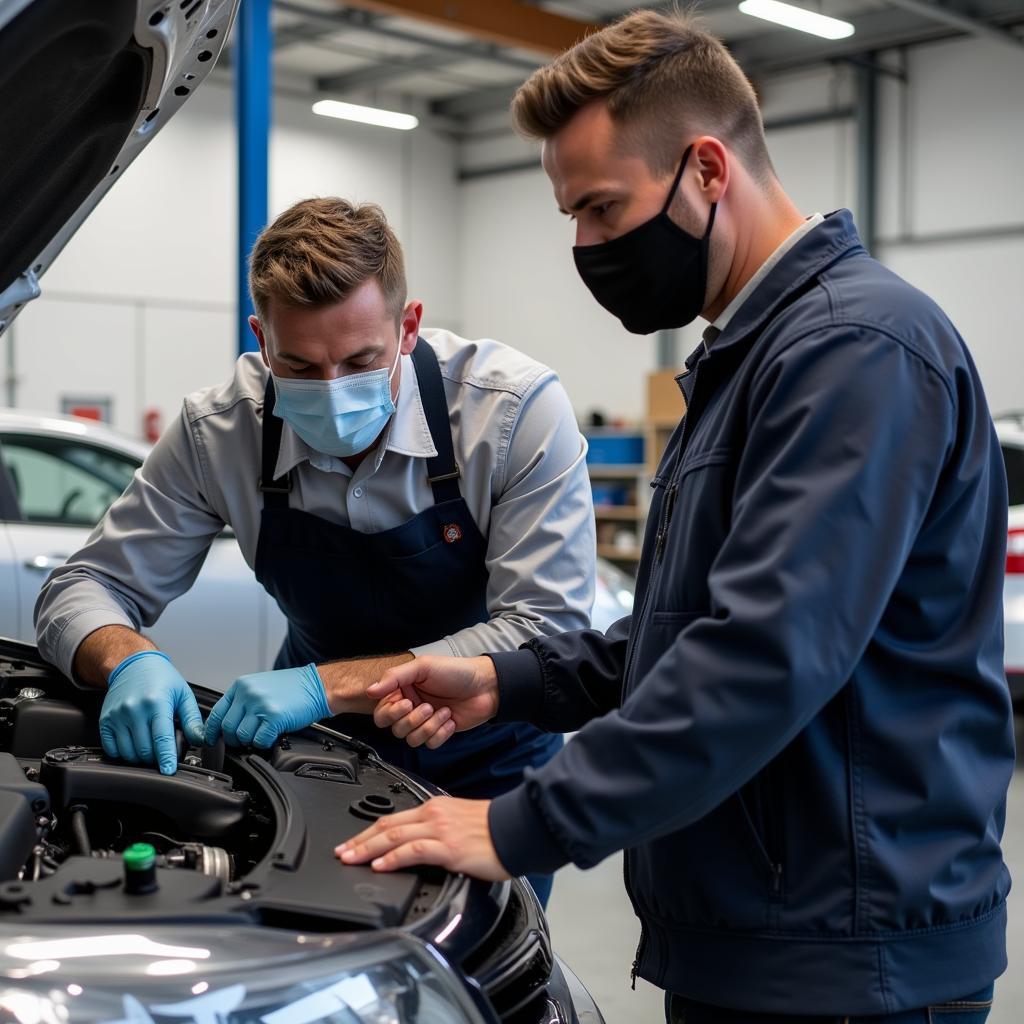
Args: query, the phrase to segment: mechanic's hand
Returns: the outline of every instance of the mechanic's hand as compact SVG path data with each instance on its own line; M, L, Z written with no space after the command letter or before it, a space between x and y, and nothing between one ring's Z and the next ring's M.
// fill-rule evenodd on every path
M237 679L213 708L207 720L205 737L206 745L214 745L222 733L226 744L232 746L270 747L280 734L303 728L331 715L324 685L314 664L300 667L246 675Z
M391 669L376 683L367 688L366 695L379 701L374 713L375 724L415 747L425 744L430 750L439 747L456 732L471 729L488 721L497 713L499 700L496 673L490 657L462 658L425 656Z
M134 763L158 763L161 773L169 775L177 771L177 753L173 723L177 716L188 741L197 745L203 742L204 733L202 716L190 687L166 655L153 649L133 654L120 662L110 674L99 720L99 729L102 746L108 756Z
M380 818L369 828L334 850L344 864L356 865L371 861L373 870L385 872L420 864L431 864L486 880L503 880L510 877L498 858L492 842L488 822L489 800L467 800L448 797L437 797L413 809Z

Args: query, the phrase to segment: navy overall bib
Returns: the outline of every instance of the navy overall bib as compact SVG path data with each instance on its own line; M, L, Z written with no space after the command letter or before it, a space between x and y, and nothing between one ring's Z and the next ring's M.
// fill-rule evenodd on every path
M256 578L275 599L289 622L288 633L275 662L276 669L364 656L387 655L425 644L489 618L486 603L486 544L459 489L448 408L437 358L429 344L420 339L412 354L427 421L437 456L425 462L435 504L396 528L368 535L289 506L290 475L273 479L284 422L273 414L275 395L272 377L268 380L263 408L261 488L264 502L255 563ZM369 715L342 714L324 723L372 745L385 760L423 777L457 797L492 798L512 789L521 781L524 767L544 764L560 747L563 739L526 724L490 724L453 736L439 750L415 749L375 726ZM550 875L529 879L544 903L551 888Z

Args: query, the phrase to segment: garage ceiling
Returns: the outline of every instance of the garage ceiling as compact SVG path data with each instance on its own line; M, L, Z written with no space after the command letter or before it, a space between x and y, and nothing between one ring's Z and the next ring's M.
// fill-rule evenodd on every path
M416 111L428 110L455 130L479 116L504 110L515 87L550 56L595 25L601 25L638 6L657 8L671 5L620 0L364 0L274 0L275 86L286 93L370 102L397 101ZM710 31L723 38L752 77L839 60L862 61L873 52L891 47L957 36L976 35L994 46L1015 48L1024 63L1024 4L1019 0L804 0L804 6L853 22L857 32L850 38L832 42L774 26L740 13L737 0L700 0L692 5Z

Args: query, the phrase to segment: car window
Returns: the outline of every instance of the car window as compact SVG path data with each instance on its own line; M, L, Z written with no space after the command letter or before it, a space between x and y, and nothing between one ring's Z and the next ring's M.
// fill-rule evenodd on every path
M1005 463L1008 482L1009 496L1009 506L1024 505L1024 448L1011 445L1003 444L1002 450Z
M16 495L23 520L34 523L86 527L93 526L128 485L140 461L132 457L90 444L53 437L9 434L0 436L0 454L8 480Z

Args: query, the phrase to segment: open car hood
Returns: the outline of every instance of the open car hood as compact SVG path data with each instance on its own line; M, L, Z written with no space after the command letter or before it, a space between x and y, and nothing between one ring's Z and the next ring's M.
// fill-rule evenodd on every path
M0 0L0 221L4 226L4 242L0 249L0 335L26 303L40 294L39 278L102 197L162 126L187 100L212 69L223 46L240 0Z

